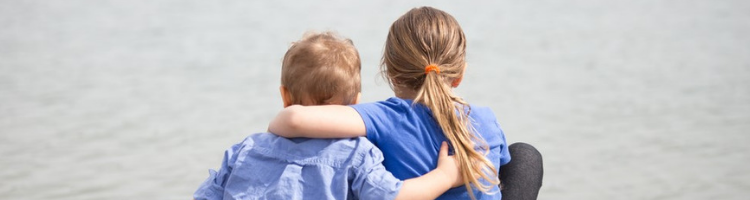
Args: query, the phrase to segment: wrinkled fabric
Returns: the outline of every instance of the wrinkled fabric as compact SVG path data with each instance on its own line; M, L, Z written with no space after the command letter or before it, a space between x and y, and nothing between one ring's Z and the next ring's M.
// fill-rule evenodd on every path
M208 199L394 199L401 188L403 182L396 178L382 166L383 157L382 152L366 139L361 137L348 139L310 139L304 138L288 139L269 133L259 133L248 136L243 142L234 145L225 152L221 168L217 171L209 170L209 177L202 183L194 194L195 200Z

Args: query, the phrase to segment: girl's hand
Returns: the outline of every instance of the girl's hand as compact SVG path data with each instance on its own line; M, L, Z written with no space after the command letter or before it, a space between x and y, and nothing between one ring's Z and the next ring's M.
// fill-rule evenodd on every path
M434 171L439 172L445 177L445 180L449 180L452 184L451 188L459 186L464 185L464 182L461 173L458 161L456 160L454 156L448 156L448 146L446 141L442 142L439 154L437 167Z

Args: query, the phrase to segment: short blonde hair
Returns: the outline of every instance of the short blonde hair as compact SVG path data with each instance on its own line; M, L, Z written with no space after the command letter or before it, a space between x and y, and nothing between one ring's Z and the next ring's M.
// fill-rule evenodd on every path
M293 43L286 53L282 62L281 84L290 92L292 104L309 105L316 105L335 104L346 105L353 104L358 94L361 90L360 76L361 64L358 52L350 39L341 37L332 32L317 33L308 31L299 41Z

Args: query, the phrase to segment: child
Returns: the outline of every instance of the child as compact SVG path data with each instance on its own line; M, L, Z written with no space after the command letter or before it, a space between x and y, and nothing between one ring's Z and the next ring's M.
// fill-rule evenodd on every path
M384 169L382 152L365 138L339 139L309 139L305 138L287 139L268 133L259 133L248 136L245 140L226 151L222 167L218 172L210 170L210 176L193 195L195 199L368 199L422 199L435 198L450 188L462 184L456 160L447 155L447 144L442 144L440 155L435 155L437 160L437 168L421 177L401 181ZM360 62L358 53L350 40L340 38L330 32L320 34L308 34L289 48L283 60L281 94L285 108L294 104L309 105L345 105L357 103L360 93Z
M499 167L508 163L510 158L504 134L490 109L483 107L471 106L462 99L452 93L452 88L459 87L467 65L465 61L466 39L460 26L452 16L440 10L428 7L421 7L410 10L393 23L388 34L382 61L382 69L396 96L385 101L347 106L328 105L324 106L291 106L284 109L269 125L270 132L287 137L339 138L365 136L384 152L384 166L398 178L405 179L427 174L436 165L441 143L445 141L449 142L459 163L464 179L465 188L454 188L442 195L439 199L501 199L498 179Z

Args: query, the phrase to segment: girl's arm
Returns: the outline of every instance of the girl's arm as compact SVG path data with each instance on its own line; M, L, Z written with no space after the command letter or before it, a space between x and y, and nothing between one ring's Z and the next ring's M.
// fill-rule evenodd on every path
M396 198L397 200L402 199L435 199L452 187L456 187L464 184L460 174L458 162L453 156L448 156L448 150L447 143L443 142L440 149L437 168L419 177L409 179L405 180Z
M346 138L357 137L366 135L365 125L359 113L353 107L338 105L330 105L308 106L293 105L285 108L273 119L269 126L268 131L277 135L288 138L302 137L317 138Z

